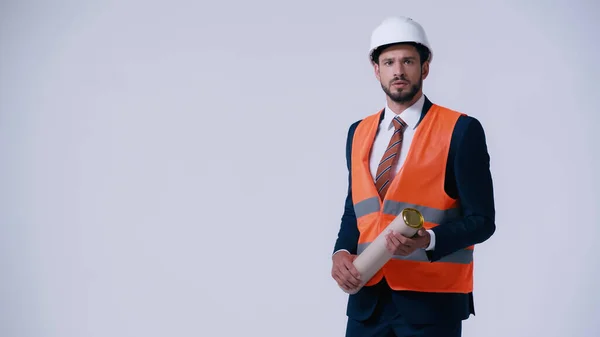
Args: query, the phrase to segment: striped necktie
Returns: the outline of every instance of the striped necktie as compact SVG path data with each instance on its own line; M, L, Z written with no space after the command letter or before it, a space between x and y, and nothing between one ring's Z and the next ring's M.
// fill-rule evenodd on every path
M384 154L378 167L378 168L375 180L375 185L382 201L388 189L392 179L393 164L397 162L400 152L403 136L403 132L407 125L398 115L393 120L395 131L391 138L387 149Z

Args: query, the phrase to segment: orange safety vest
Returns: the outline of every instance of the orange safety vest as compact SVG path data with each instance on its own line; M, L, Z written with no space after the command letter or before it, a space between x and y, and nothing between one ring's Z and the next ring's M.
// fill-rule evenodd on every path
M363 119L356 128L352 145L351 167L352 181L352 196L359 231L358 254L362 252L389 224L405 207L411 207L420 211L425 219L424 228L430 229L460 216L459 201L450 197L445 193L444 186L446 166L452 133L457 120L463 114L434 104L419 124L414 135L410 149L404 148L408 152L405 162L393 180L383 200L378 195L370 170L370 151L379 126L382 110ZM424 249L418 249L409 256L393 256L364 286L371 286L385 278L392 289L428 292L443 292L466 293L471 292L473 287L473 245L448 255L437 261L429 262Z

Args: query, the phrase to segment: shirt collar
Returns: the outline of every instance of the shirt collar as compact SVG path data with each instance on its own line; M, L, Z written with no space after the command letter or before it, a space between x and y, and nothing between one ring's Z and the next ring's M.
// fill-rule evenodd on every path
M414 129L419 121L421 116L425 100L425 95L421 95L421 97L412 105L406 109L400 114L400 118L407 124L407 128ZM385 106L385 111L384 118L381 125L386 127L388 129L393 128L392 120L397 115L389 107L387 102Z

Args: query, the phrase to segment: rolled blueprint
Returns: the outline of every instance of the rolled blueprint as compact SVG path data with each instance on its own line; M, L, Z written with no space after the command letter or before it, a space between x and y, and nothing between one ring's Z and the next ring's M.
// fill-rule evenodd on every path
M355 267L361 276L361 282L359 286L352 291L343 290L349 294L354 294L360 290L391 258L394 255L386 249L386 240L385 236L391 231L398 232L406 237L412 237L417 233L419 229L423 227L424 219L421 213L417 210L413 208L405 208L377 237L364 251L357 256L353 263Z

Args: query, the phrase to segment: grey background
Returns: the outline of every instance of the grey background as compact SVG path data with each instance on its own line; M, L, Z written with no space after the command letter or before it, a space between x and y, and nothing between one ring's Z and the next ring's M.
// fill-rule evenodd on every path
M330 277L331 256L346 193L345 138L349 124L382 108L385 99L367 60L370 32L388 15L408 15L424 25L436 53L424 91L435 102L477 117L486 128L495 188L498 230L491 240L477 247L475 281L477 315L464 323L464 336L596 336L600 334L599 267L594 246L598 239L598 99L598 3L593 1L455 1L298 2L96 1L1 1L0 15L0 337L204 336L343 336L346 296Z

